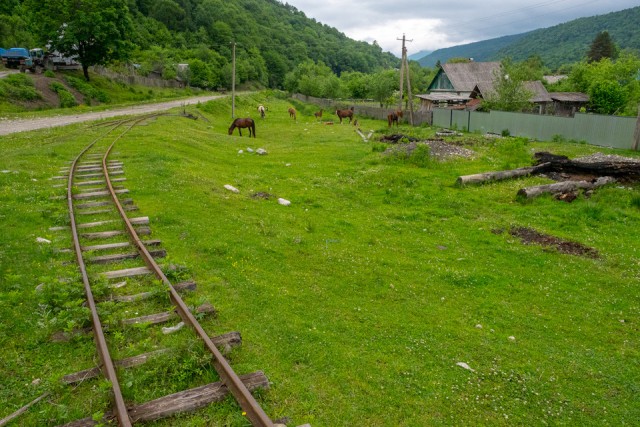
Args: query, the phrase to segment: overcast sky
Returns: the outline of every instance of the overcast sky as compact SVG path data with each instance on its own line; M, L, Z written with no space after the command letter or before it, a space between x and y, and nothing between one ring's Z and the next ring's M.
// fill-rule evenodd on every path
M360 0L356 2L345 0L279 0L295 7L308 17L335 28L354 39L370 42L376 41L385 50L401 56L401 39L404 33L407 40L414 40L407 44L408 56L423 50L430 51L446 47L508 35L517 34L540 28L548 27L582 17L593 16L640 6L640 0L457 0L428 2L423 0Z

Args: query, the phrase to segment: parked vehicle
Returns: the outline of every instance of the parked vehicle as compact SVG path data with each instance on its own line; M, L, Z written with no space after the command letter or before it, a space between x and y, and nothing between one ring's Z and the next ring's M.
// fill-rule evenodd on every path
M76 70L81 69L81 65L75 58L63 56L63 55L56 51L48 52L44 55L43 66L46 69L55 71L60 70Z
M1 57L3 65L8 68L18 69L22 72L25 72L27 69L34 70L35 66L29 52L26 48L11 48L2 53Z

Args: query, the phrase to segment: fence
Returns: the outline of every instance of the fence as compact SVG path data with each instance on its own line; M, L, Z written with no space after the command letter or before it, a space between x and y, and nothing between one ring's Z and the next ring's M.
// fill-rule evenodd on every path
M349 108L353 106L355 116L362 116L387 121L387 115L395 109L393 108L383 108L364 105L358 105L357 102L350 100L337 100L313 97L295 93L292 97L301 101L317 105L327 110L332 110ZM413 120L414 126L425 124L431 125L432 116L431 112L413 112ZM404 121L408 122L409 118L405 112Z
M637 118L631 117L609 116L578 113L572 118L520 113L494 111L489 113L444 109L435 109L427 112L413 112L414 126L425 124L474 132L500 134L507 131L511 136L520 136L545 141L550 141L559 136L566 140L584 141L589 144L622 149L634 149L634 134ZM317 98L299 94L292 96L301 101L318 105L327 110L354 106L355 114L385 121L391 109L357 105L354 101ZM406 122L408 117L404 116Z
M167 80L160 78L152 78L135 75L127 75L114 72L100 66L94 66L92 71L98 74L116 81L131 85L138 85L154 87L184 88L184 83L176 80Z
M487 113L441 109L435 109L433 113L433 125L443 127L485 133L489 132L498 134L506 132L513 136L520 136L540 140L553 140L557 135L567 140L583 141L593 145L624 149L633 149L634 143L634 134L637 118L632 117L609 116L577 113L573 118L495 111Z

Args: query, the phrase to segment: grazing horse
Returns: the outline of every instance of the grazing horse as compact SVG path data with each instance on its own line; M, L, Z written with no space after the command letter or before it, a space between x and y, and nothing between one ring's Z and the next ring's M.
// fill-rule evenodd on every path
M349 108L351 109L341 110L336 110L336 113L340 120L340 123L342 123L342 119L345 118L349 118L349 123L351 123L353 117L354 111L354 107Z
M234 120L229 128L228 133L231 136L235 128L238 128L239 135L242 136L241 132L241 128L249 128L249 137L253 135L254 139L256 137L255 130L255 123L253 119L249 118L238 118Z
M314 115L316 118L317 119L321 119L322 117L323 109L318 110L320 111L314 113Z
M296 110L292 107L288 109L289 116L295 120L297 120L296 114Z
M259 105L257 108L258 111L261 116L261 118L264 118L265 116L265 112L266 110L264 106L263 105Z

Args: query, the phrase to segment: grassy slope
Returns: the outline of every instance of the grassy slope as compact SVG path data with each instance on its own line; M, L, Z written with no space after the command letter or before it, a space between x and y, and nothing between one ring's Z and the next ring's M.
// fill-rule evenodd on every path
M534 151L547 150L572 157L600 150L586 145L530 143L517 139L491 141L476 137L476 160L457 160L418 167L407 161L385 159L357 136L350 125L320 125L310 116L314 108L295 104L301 113L296 124L285 113L289 103L261 95L237 99L237 115L253 115L258 102L270 106L265 120L257 119L257 139L227 135L229 100L200 107L212 123L168 117L138 128L117 147L118 158L124 161L128 187L142 215L150 215L154 237L162 239L172 262L186 265L200 286L196 298L210 300L219 311L218 319L204 323L210 333L240 330L244 340L242 348L232 354L232 364L239 373L263 369L273 383L271 390L259 396L270 416L291 416L292 425L334 426L499 425L525 424L616 425L633 424L640 416L637 324L640 320L637 226L640 215L638 186L612 186L568 205L545 197L524 203L514 200L517 189L544 179L533 178L460 189L453 185L458 175L527 165ZM52 176L89 140L93 131L78 126L70 137L55 129L0 138L0 169L13 171L0 174L2 232L0 236L0 342L2 349L0 398L7 414L46 390L54 390L54 405L41 403L22 418L29 425L72 419L80 413L70 402L77 391L58 386L59 376L91 365L92 349L88 339L70 345L48 343L41 297L33 290L39 282L53 280L64 258L35 243L36 236L52 238L54 247L64 246L65 238L46 229L63 221L61 201L50 201ZM520 243L517 239L491 231L515 225L526 226L597 248L602 259L582 258ZM232 404L156 425L247 425ZM261 191L293 201L288 208L250 195ZM362 128L386 131L386 124L360 118ZM267 157L246 153L246 147L267 149ZM431 129L402 130L428 136ZM226 183L241 191L234 195L223 188ZM475 373L454 365L466 361ZM22 307L9 305L26 296ZM99 386L84 384L87 393Z

